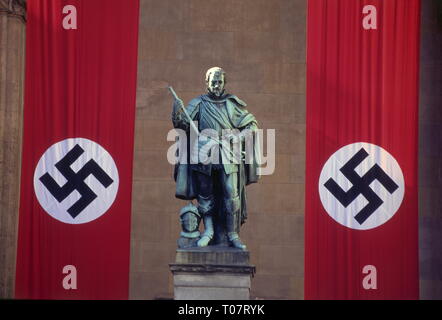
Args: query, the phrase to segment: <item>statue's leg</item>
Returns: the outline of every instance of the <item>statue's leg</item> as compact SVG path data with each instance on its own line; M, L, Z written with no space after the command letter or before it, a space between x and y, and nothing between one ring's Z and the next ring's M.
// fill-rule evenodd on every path
M238 233L239 229L239 225L237 225L238 217L241 208L241 204L238 189L238 173L232 173L228 175L222 170L221 175L221 182L223 189L223 195L225 204L226 212L226 226L228 238L230 245L237 248L244 250L246 249L246 246L242 243Z
M213 210L215 205L214 201L213 188L213 184L212 177L199 172L196 173L197 177L198 199L198 210L201 215L203 219L205 230L197 244L199 247L203 247L207 246L212 239L214 234L213 221Z

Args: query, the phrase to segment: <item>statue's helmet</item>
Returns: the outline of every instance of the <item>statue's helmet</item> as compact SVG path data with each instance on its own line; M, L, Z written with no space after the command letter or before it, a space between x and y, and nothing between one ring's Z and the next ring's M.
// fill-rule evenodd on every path
M181 207L180 214L180 219L183 231L188 233L197 231L199 226L201 216L199 212L197 207L191 203L190 203L182 208Z
M208 91L218 97L222 96L223 95L226 82L226 79L225 72L222 68L218 67L212 67L206 72L206 76L205 79Z

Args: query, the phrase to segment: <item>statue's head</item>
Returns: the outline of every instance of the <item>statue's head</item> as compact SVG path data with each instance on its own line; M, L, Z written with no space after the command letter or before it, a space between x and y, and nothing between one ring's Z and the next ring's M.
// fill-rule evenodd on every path
M196 232L198 229L201 217L196 206L192 204L188 204L180 210L180 219L183 232L188 233Z
M226 80L225 73L223 69L219 67L212 67L206 72L206 76L205 78L208 91L217 97L219 97L223 95L226 82Z

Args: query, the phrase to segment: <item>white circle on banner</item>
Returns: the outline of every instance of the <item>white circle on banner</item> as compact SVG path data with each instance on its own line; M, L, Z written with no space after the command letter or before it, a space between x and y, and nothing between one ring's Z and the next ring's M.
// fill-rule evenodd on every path
M403 200L405 190L403 173L396 159L383 148L369 143L359 142L344 146L335 152L327 161L322 169L319 180L319 193L322 204L328 215L340 224L352 229L365 230L376 228L390 220L399 208Z
M116 165L112 157L104 148L94 141L82 138L70 138L56 143L46 150L37 164L34 174L34 191L41 206L51 217L68 224L81 224L90 222L100 217L110 208L116 197L119 185L119 177Z

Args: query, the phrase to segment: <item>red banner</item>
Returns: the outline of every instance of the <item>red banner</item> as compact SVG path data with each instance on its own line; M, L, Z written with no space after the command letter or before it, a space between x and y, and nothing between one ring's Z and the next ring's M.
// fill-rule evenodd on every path
M420 0L360 0L308 0L307 103L306 207L305 234L305 299L418 299L418 206L417 171L419 33Z
M99 0L90 1L72 0L33 0L27 2L27 20L26 79L19 229L16 277L16 298L40 299L128 299L131 196L137 60L139 1Z

